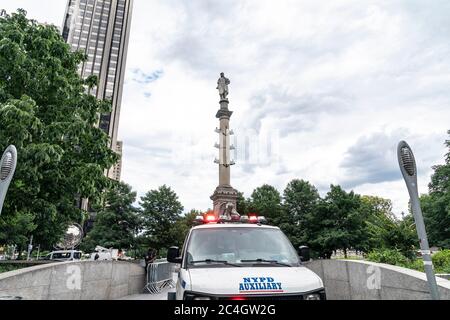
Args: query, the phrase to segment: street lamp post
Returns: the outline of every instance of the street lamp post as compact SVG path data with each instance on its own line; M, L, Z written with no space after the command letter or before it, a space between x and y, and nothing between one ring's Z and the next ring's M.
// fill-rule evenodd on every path
M27 261L28 261L32 260L30 259L32 250L33 250L33 235L31 235L30 240L30 242L28 246L27 255Z
M417 167L414 155L409 145L405 142L401 141L398 146L398 159L401 171L405 180L409 193L411 201L412 210L418 235L425 271L430 289L431 298L434 300L440 300L439 293L433 269L433 265L423 217L419 197L417 181Z
M1 214L4 202L8 189L16 168L17 160L17 151L15 146L11 145L4 152L0 162L0 216Z
M37 260L39 260L40 254L40 243L38 246L37 256Z

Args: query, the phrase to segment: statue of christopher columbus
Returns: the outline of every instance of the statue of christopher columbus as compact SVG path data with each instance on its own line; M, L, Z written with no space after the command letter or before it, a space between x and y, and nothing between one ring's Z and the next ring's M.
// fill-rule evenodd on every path
M224 72L219 75L221 76L218 81L218 86L217 88L219 91L220 96L221 100L227 100L227 97L229 93L228 86L230 84L230 80L224 76Z

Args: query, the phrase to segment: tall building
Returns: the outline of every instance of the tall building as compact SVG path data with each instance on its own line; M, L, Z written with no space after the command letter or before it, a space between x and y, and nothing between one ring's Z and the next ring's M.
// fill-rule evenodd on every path
M133 0L68 0L62 34L66 42L71 45L73 51L82 50L87 54L89 60L79 65L79 72L82 77L86 78L91 75L96 75L99 81L97 87L92 91L98 98L112 101L112 112L101 115L99 125L110 137L111 143L111 149L121 154L121 150L117 150L118 143L117 138L127 54L132 14ZM119 164L108 170L107 176L120 181L120 169L117 176L117 168Z

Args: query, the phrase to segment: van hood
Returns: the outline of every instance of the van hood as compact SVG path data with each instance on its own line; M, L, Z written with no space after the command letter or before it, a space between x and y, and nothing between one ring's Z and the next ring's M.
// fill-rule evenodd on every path
M213 268L199 268L189 269L190 281L190 290L194 292L217 295L256 295L302 293L311 292L323 288L323 282L315 273L305 267L302 266L298 267L257 267Z

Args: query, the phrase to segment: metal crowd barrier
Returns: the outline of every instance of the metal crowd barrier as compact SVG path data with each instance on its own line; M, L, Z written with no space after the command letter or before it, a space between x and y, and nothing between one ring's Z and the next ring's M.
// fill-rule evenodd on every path
M164 289L169 288L175 288L175 283L173 279L174 265L170 263L166 262L161 262L159 263L153 263L148 265L147 270L147 276L146 274L147 283L143 290L152 294L156 294L161 293Z

